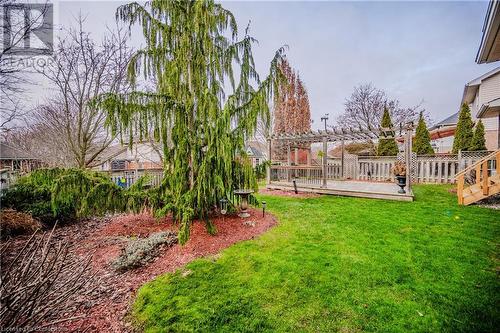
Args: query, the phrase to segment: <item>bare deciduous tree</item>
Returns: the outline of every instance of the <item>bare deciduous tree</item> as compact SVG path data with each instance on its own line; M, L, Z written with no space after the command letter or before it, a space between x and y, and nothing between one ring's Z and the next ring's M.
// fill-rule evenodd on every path
M387 107L391 115L392 120L395 125L404 124L409 121L417 119L421 111L426 112L422 108L422 102L415 106L405 108L400 106L400 102L395 99L390 99L387 95L385 91L375 88L371 82L367 84L362 84L354 88L354 92L345 102L345 111L337 118L337 124L341 127L348 128L352 127L356 128L371 129L374 133L378 133L378 129L382 118L384 107Z
M133 51L126 44L127 38L120 27L116 32L109 32L101 43L97 44L83 28L84 18L78 17L78 28L70 30L64 39L60 39L56 48L57 57L53 66L45 67L42 73L55 87L57 92L55 97L48 101L39 109L34 117L37 125L45 127L47 131L60 136L71 155L75 166L82 168L91 167L98 157L110 144L115 138L105 129L104 122L107 115L101 110L93 108L87 103L97 96L104 93L117 93L126 91L129 87L126 81L126 68Z

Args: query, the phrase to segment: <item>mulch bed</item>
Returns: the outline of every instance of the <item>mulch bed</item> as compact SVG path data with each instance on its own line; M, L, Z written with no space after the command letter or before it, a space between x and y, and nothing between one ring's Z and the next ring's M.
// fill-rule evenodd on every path
M298 191L297 195L292 189L291 191L274 189L259 189L259 194L272 195L288 197L299 198L313 198L321 196L321 194L314 193L308 192L302 192Z
M236 242L251 239L261 234L276 224L275 218L269 214L262 218L262 211L255 209L249 209L250 217L244 220L236 216L219 217L212 219L217 229L217 234L213 236L206 232L204 223L196 221L192 224L190 239L183 247L178 244L168 248L161 248L158 257L148 265L121 273L115 271L110 265L115 260L131 237L146 237L152 233L167 230L177 231L177 227L170 218L158 220L146 214L116 216L112 218L91 219L56 229L53 238L68 243L74 252L83 256L93 252L92 265L99 282L93 283L93 289L83 292L76 298L73 306L64 314L65 318L79 318L74 320L61 323L55 329L72 332L130 332L132 328L125 318L138 288L145 283L164 273L171 272L197 258L213 255ZM17 237L12 243L11 252L22 246L28 237Z

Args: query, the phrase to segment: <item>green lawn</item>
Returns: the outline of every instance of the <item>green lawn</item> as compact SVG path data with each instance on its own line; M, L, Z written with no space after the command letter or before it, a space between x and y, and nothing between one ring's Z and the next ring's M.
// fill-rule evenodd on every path
M208 332L354 332L362 331L391 332L473 332L496 331L500 326L500 285L497 271L499 266L500 212L478 207L458 207L454 196L448 193L449 186L415 186L416 202L410 203L328 196L306 199L296 199L265 196L269 209L279 218L280 224L255 240L239 243L224 251L220 257L196 260L174 274L167 274L145 285L140 290L132 312L134 322L147 332L191 331ZM192 274L183 274L187 268Z

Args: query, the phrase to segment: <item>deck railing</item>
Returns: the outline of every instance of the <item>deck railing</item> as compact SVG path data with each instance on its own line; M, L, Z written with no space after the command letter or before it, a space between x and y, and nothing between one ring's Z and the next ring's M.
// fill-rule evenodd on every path
M395 178L392 171L394 165L399 158L395 156L386 156L382 157L374 156L356 156L350 155L349 159L344 158L344 169L342 170L341 158L329 158L327 162L326 169L325 179L323 179L323 169L321 165L311 165L313 166L299 165L289 166L281 164L281 165L271 165L271 181L292 181L294 178L298 183L309 184L317 184L321 185L324 180L346 179L368 181L379 181L394 182ZM451 154L430 156L422 155L412 155L411 171L412 181L418 183L455 183L455 177L457 173L473 164L488 155L488 151L481 151L477 152L462 152L458 154Z
M163 177L163 169L146 169L142 170L134 170L112 171L109 174L112 182L122 187L127 188L131 186L140 178L145 175L149 175L149 180L146 185L154 187L160 185L162 181Z
M321 167L313 166L288 166L273 165L271 168L271 181L278 182L290 182L293 180L300 184L317 185L321 185L323 177L322 176L323 172Z

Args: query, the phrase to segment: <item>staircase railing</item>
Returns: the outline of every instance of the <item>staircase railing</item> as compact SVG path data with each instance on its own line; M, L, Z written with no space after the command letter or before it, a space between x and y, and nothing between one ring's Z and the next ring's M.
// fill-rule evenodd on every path
M462 205L466 205L481 199L490 195L490 177L493 173L500 174L500 148L480 160L472 164L463 170L457 173L455 177L457 181L457 191L458 203ZM464 191L468 188L472 189L475 185L476 190L481 190L480 195L465 202ZM472 173L473 179L473 183L466 187L466 177Z

